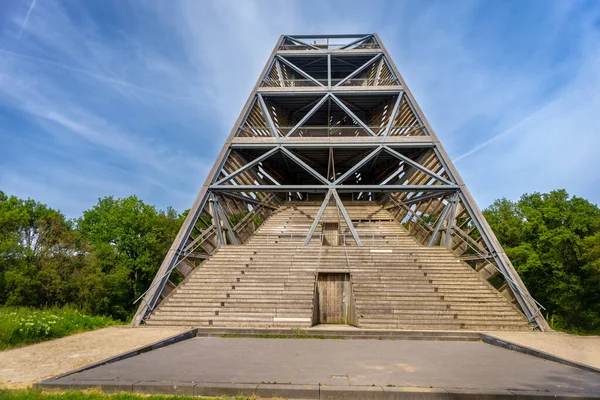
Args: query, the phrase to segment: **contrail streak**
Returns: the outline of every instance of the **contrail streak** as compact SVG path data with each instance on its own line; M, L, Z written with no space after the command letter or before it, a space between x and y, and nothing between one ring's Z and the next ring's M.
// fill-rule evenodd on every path
M558 98L542 107L536 111L521 120L506 130L494 136L480 144L468 151L453 159L455 163L473 154L486 147L491 143L502 137L507 135L520 126L524 124L557 102L561 98Z
M195 103L198 103L197 99L191 98L193 97L179 96L174 94L140 86L124 81L112 78L108 76L97 74L87 70L73 67L60 63L14 52L0 48L0 54L4 54L15 57L21 58L67 70L67 71L84 74L98 80L129 88L135 90L167 98Z
M24 21L20 31L18 35L18 38L19 40L26 26L31 13L35 5L37 0L32 0L32 1L28 10Z

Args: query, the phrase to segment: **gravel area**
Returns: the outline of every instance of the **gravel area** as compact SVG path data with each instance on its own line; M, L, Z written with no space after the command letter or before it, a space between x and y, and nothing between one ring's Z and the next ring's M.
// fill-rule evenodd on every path
M29 386L37 381L69 371L158 341L189 329L178 327L136 327L122 326L120 327L111 327L93 331L81 333L50 341L0 352L0 388L20 388Z
M485 332L495 337L557 356L568 360L585 364L593 367L600 368L600 336L582 336L574 335L558 332L500 332Z

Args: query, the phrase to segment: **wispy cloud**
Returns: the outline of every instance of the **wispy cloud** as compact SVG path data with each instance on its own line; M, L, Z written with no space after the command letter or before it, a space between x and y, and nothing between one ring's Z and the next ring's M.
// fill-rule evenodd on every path
M31 13L35 6L37 0L32 0L27 12L24 20L19 32L18 37L19 39L25 29Z
M22 58L36 63L40 63L49 66L66 70L67 71L86 75L90 77L103 82L120 86L145 93L163 97L174 100L189 101L197 105L201 105L197 98L193 98L189 96L184 96L140 86L132 83L96 73L84 69L72 67L61 63L43 59L44 58L35 57L6 50L0 48L0 54L4 54L5 56Z
M271 1L109 0L100 9L96 3L46 0L30 3L26 15L24 6L7 7L0 24L0 188L25 196L31 196L76 215L102 195L136 193L149 202L183 210L191 204L281 33L328 33L379 32L424 111L470 187L483 207L499 196L517 197L522 192L563 187L599 202L600 190L596 190L593 149L600 145L597 119L598 101L598 6L572 2L547 3L508 1L501 4L465 1L460 3L422 2ZM565 136L578 139L565 143Z
M203 126L202 117L196 110L208 107L195 92L194 75L187 76L185 63L173 63L150 45L142 44L122 33L117 32L121 39L116 45L95 31L93 21L81 27L58 1L48 0L40 3L29 19L27 40L20 41L20 51L5 49L14 45L15 32L19 30L16 16L12 22L13 29L3 30L0 40L0 113L12 116L12 120L26 121L26 125L0 131L3 143L23 134L20 142L30 144L40 140L67 155L71 168L90 175L85 180L93 180L116 165L128 174L114 173L111 185L97 185L87 188L94 193L92 199L113 193L113 188L127 186L131 192L153 197L162 194L153 201L163 206L176 203L179 208L187 207L200 180L189 180L190 176L203 175L211 165L202 154L193 153L194 144L199 148L202 135L190 141L192 127ZM30 191L37 186L28 184L58 161L43 148L34 163L39 163L40 172L33 172L19 160L24 158L13 151L18 149L16 142L12 152L0 153L2 167L6 172L0 176L0 186L10 186L17 192L37 198L37 193ZM188 186L189 199L169 200L165 185L160 181ZM35 174L26 179L9 181L8 176L27 176L26 172ZM53 199L40 199L60 208ZM73 182L72 177L64 175L66 182ZM20 181L23 190L14 187ZM93 164L87 162L91 158L98 161ZM182 195L177 189L170 194ZM187 144L177 147L177 141ZM60 180L58 173L51 177Z
M600 202L600 192L588 184L597 179L588 149L597 146L599 126L597 122L598 96L594 90L600 74L597 67L600 53L599 26L600 8L586 3L552 3L551 7L533 2L518 13L511 12L515 2L501 5L473 3L450 4L436 3L426 7L399 5L412 19L385 30L384 37L406 38L388 45L414 94L458 168L479 203L483 206L500 197L516 198L525 192L542 191L563 188L596 202ZM534 14L536 22L535 27L529 23Z
M495 135L481 143L477 145L473 148L466 152L454 158L452 162L457 163L464 158L468 157L479 151L484 149L491 144L496 141L516 131L523 126L529 122L537 118L547 109L551 107L561 99L557 99L544 106L540 109L525 117L509 128Z

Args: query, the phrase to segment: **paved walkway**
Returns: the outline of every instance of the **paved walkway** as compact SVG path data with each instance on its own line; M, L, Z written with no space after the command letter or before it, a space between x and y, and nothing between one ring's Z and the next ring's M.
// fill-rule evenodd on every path
M59 339L0 352L0 388L20 388L29 386L37 381L69 371L164 339L190 329L176 327L170 328L130 327L122 326L120 327L112 327L73 335Z
M547 391L553 393L593 393L600 397L600 374L590 372L478 342L461 342L390 340L352 340L217 338L202 338L198 337L111 364L102 366L66 377L58 381L68 385L117 385L122 390L146 390L150 385L158 383L181 387L202 387L204 383L231 385L240 384L259 389L266 384L301 385L320 388L322 394L325 386L385 391L396 387L415 387L448 391L494 391L502 393L538 393Z
M517 344L560 357L571 361L585 364L600 369L600 336L581 336L568 334L560 332L507 332L497 331L495 332L486 332L486 334Z

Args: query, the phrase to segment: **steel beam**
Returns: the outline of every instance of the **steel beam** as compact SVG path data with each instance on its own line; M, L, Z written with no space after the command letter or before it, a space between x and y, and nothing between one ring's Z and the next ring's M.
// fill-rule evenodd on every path
M332 192L338 207L355 241L358 246L363 246L360 239L344 206L336 190L333 188Z
M328 90L331 90L331 55L329 54L327 55L327 59L328 67L327 65L328 80L328 84L327 86Z
M456 193L452 196L451 203L451 208L449 216L447 221L447 225L444 240L444 246L448 248L451 246L451 239L452 229L454 224L458 202L458 196Z
M456 184L458 182L456 178L453 173L451 168L449 168L449 161L447 161L440 151L438 147L439 146L435 146L434 145L433 150L440 162L442 166L448 175L450 180L451 181Z
M384 145L384 150L391 154L424 173L441 182L448 185L453 185L453 183L430 170L424 167L420 164L390 148Z
M294 37L290 36L285 36L287 39L299 45L303 45L316 50L320 50L321 49L317 47L308 43L306 43L303 41L299 40Z
M259 200L246 196L235 193L225 192L227 191L221 191L223 192L218 192L222 195L237 199L238 200L253 204L258 204L262 203Z
M265 81L268 77L270 71L273 67L277 59L273 58L268 65L268 67L266 70L265 75L264 73L261 79L261 85L265 83Z
M317 214L305 239L304 244L306 246L309 244L315 231L322 216L329 202L330 198L332 194L332 190L328 190L324 200Z
M390 115L390 119L382 137L384 141L387 137L390 131L393 124L394 119L395 119L401 103L403 96L404 93L401 93L398 97L396 102Z
M383 58L381 58L378 65L375 78L374 86L378 86L379 84L379 80L380 74L382 67L383 62Z
M387 57L385 57L384 56L383 61L388 67L390 71L396 80L397 83L399 79L398 78L399 74L398 76L395 72L395 69L390 64Z
M265 181L259 176L259 172L266 176L270 179L276 184L280 183L276 181L268 174L265 171L261 166L258 166L258 170L259 171L255 172L251 169L249 170L251 174L255 177L256 181L260 184L265 184ZM242 163L247 164L248 162L242 155L238 153L237 156ZM278 204L282 204L281 203L277 197L275 195L275 199Z
M228 219L228 218L218 200L215 203L217 210L218 213L221 220L225 226L226 229L230 240L233 245L238 245L238 243L237 239Z
M372 136L377 136L368 126L349 109L337 96L332 93L330 93L331 98L353 119L364 129Z
M216 204L216 200L214 194L211 192L209 200L209 211L212 217L212 223L216 231L219 246L225 245L225 243L222 231L222 227L220 221Z
M357 45L364 41L368 40L370 38L374 36L372 35L371 34L364 37L358 39L352 42L341 47L339 48L342 49L347 49L351 47L352 46Z
M451 203L449 202L445 207L437 222L436 223L434 230L427 244L429 246L433 246L433 243L434 244L440 229L443 223L446 218L449 211L451 207Z
M325 95L306 115L288 132L285 136L287 139L289 137L308 120L322 105L328 98L330 96L329 94L325 94Z
M431 193L419 196L416 196L409 199L403 200L403 203L408 205L411 204L437 197L449 194L446 192L433 192L435 193Z
M223 183L228 181L249 169L250 168L258 164L264 160L268 158L280 150L279 146L273 148L264 154L260 156L254 160L248 163L239 169L215 183L215 185L222 185Z
M265 118L270 129L273 137L279 138L279 134L276 127L275 126L271 117L271 115L267 107L261 94L259 92L257 95L260 106L265 116Z
M345 82L352 78L361 72L371 64L377 60L378 58L383 56L383 53L379 53L361 66L345 78L339 82L334 86L337 87L342 86Z
M285 37L291 38L306 39L325 39L329 38L334 39L339 39L350 38L348 39L364 37L369 35L373 36L372 32L371 34L328 34L308 35L304 34L298 35L286 35Z
M211 185L210 190L219 192L223 191L232 192L324 192L330 189L334 189L340 192L348 193L349 192L407 192L456 191L460 187L456 185L331 185L325 184L323 185Z
M392 86L370 87L354 88L350 86L337 87L333 86L329 89L325 86L321 87L287 87L283 90L275 87L262 87L256 90L261 94L271 96L290 97L312 95L323 95L331 92L335 94L350 95L370 95L374 94L381 95L394 95L402 92L402 88L400 86L390 87Z
M278 75L282 89L284 87L286 87L284 78L283 74L279 60L275 59L274 58L274 62L278 73Z
M180 254L184 256L185 256L190 252L197 248L198 243L199 243L203 242L206 238L210 236L214 229L214 225L212 225L201 231L199 235L183 248Z
M280 142L275 141L269 142L236 142L231 144L231 149L240 149L263 148L270 149L279 146L287 148L313 148L317 149L340 148L374 148L382 145L381 141L370 138L368 141L344 141L304 142L288 140ZM404 142L388 142L382 143L391 148L433 148L436 144L432 142L425 142L408 141Z
M295 155L291 151L284 147L281 147L282 152L303 168L304 170L308 172L323 183L324 184L329 184L330 182L324 177Z
M219 162L216 171L210 179L211 179L210 184L215 184L221 172L224 172L223 169L224 166L231 153L232 149L231 148L227 148L224 155Z
M323 87L326 85L324 85L314 78L305 72L294 64L287 60L283 57L279 55L277 55L277 59L281 61L305 78L310 80L312 81L319 86Z
M365 164L382 151L383 146L378 146L365 157L351 168L345 173L333 182L333 185L340 184L359 169Z

